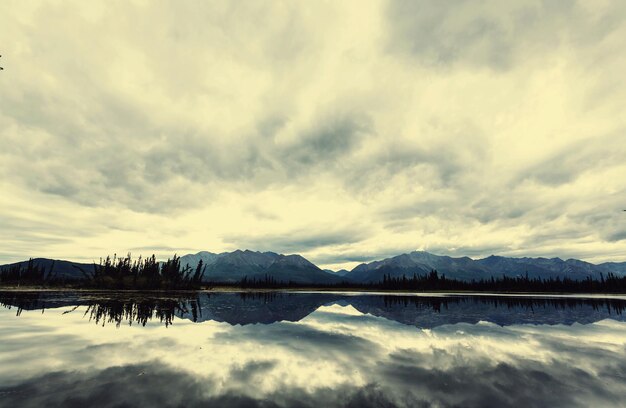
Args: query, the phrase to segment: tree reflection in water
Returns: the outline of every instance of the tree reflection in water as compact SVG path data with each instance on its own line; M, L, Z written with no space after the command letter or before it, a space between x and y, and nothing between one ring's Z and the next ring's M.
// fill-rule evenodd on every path
M587 323L607 318L622 320L626 304L626 300L621 298L468 296L460 295L438 296L420 296L320 293L260 292L225 293L189 292L148 293L126 292L56 292L30 291L0 291L0 304L9 309L15 308L17 317L25 310L42 310L72 307L62 313L82 312L89 320L101 325L114 324L118 327L124 323L144 326L152 320L168 326L174 323L176 317L196 322L211 320L243 325L256 323L269 324L280 321L300 321L323 306L335 303L352 306L361 313L381 317L404 324L431 327L446 323L489 321L502 325L525 323L570 324L574 322Z
M122 322L128 322L129 326L134 323L144 326L152 319L156 319L167 327L172 324L175 316L191 315L191 321L196 322L201 314L201 310L197 298L138 298L97 300L88 305L85 314L91 320L103 325L115 323L118 328Z
M167 326L172 324L175 316L186 316L195 322L202 316L197 294L185 294L166 296L131 293L112 294L95 292L87 294L76 292L0 292L0 304L8 309L17 308L16 316L20 316L23 310L39 310L43 313L46 309L71 306L75 306L70 310L66 311L62 314L72 313L81 307L86 307L84 315L97 324L114 324L118 327L123 323L145 325L150 321L154 319Z

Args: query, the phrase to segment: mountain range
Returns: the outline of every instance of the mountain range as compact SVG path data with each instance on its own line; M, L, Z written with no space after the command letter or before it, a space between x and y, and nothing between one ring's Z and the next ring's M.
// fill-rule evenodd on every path
M344 276L355 282L377 282L386 274L392 277L413 276L413 274L422 275L434 269L450 278L468 281L474 279L478 280L504 276L511 277L526 276L544 278L568 277L575 280L581 280L591 277L595 279L600 279L602 275L610 273L620 276L626 275L626 262L620 263L603 263L598 265L575 259L563 260L559 258L513 258L492 255L486 258L475 260L468 257L458 257L440 256L422 251L416 251L381 260L359 265Z
M474 279L478 280L504 276L512 277L523 276L546 278L567 277L577 280L590 278L598 279L609 273L619 276L626 276L626 262L610 262L596 264L574 259L563 260L559 258L513 258L492 255L486 258L474 260L468 257L457 257L441 256L422 251L416 251L368 263L360 264L350 271L343 270L339 271L323 270L300 255L284 255L271 252L262 252L246 250L237 250L232 252L214 253L205 251L181 256L181 264L195 268L200 260L206 265L204 281L235 283L246 277L250 280L268 277L280 282L295 282L301 284L329 284L342 282L369 283L381 281L385 275L396 277L422 275L435 270L449 278L468 281ZM93 264L77 263L68 261L55 260L53 273L58 277L78 280L84 276L83 271L91 272L94 268ZM37 258L33 262L50 270L53 263L53 259ZM26 266L27 261L0 266L0 268L9 267L18 264Z

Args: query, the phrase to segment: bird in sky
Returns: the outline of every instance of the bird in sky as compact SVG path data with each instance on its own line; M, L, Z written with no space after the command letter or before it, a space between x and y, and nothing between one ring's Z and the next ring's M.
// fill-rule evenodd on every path
M3 70L4 68L0 66L0 70ZM1 58L3 56L1 55L0 55Z

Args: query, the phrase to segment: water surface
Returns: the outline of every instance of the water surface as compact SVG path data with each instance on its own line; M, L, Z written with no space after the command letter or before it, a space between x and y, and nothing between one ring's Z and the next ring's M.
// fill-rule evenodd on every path
M407 296L372 294L267 292L259 293L185 293L151 294L80 292L4 292L0 292L0 399L0 406L12 407L69 406L324 406L464 406L564 406L623 406L626 393L626 302L625 298L473 296L453 295Z

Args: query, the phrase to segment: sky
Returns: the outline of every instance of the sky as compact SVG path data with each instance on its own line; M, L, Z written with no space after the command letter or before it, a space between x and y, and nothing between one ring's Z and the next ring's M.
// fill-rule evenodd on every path
M319 266L337 269L414 250L476 258L491 255L578 258L593 262L626 261L626 90L626 1L455 1L419 0L226 2L222 1L6 1L0 2L0 168L0 263L39 257L91 261L112 253L167 257L206 250L216 252L246 249L301 254Z

